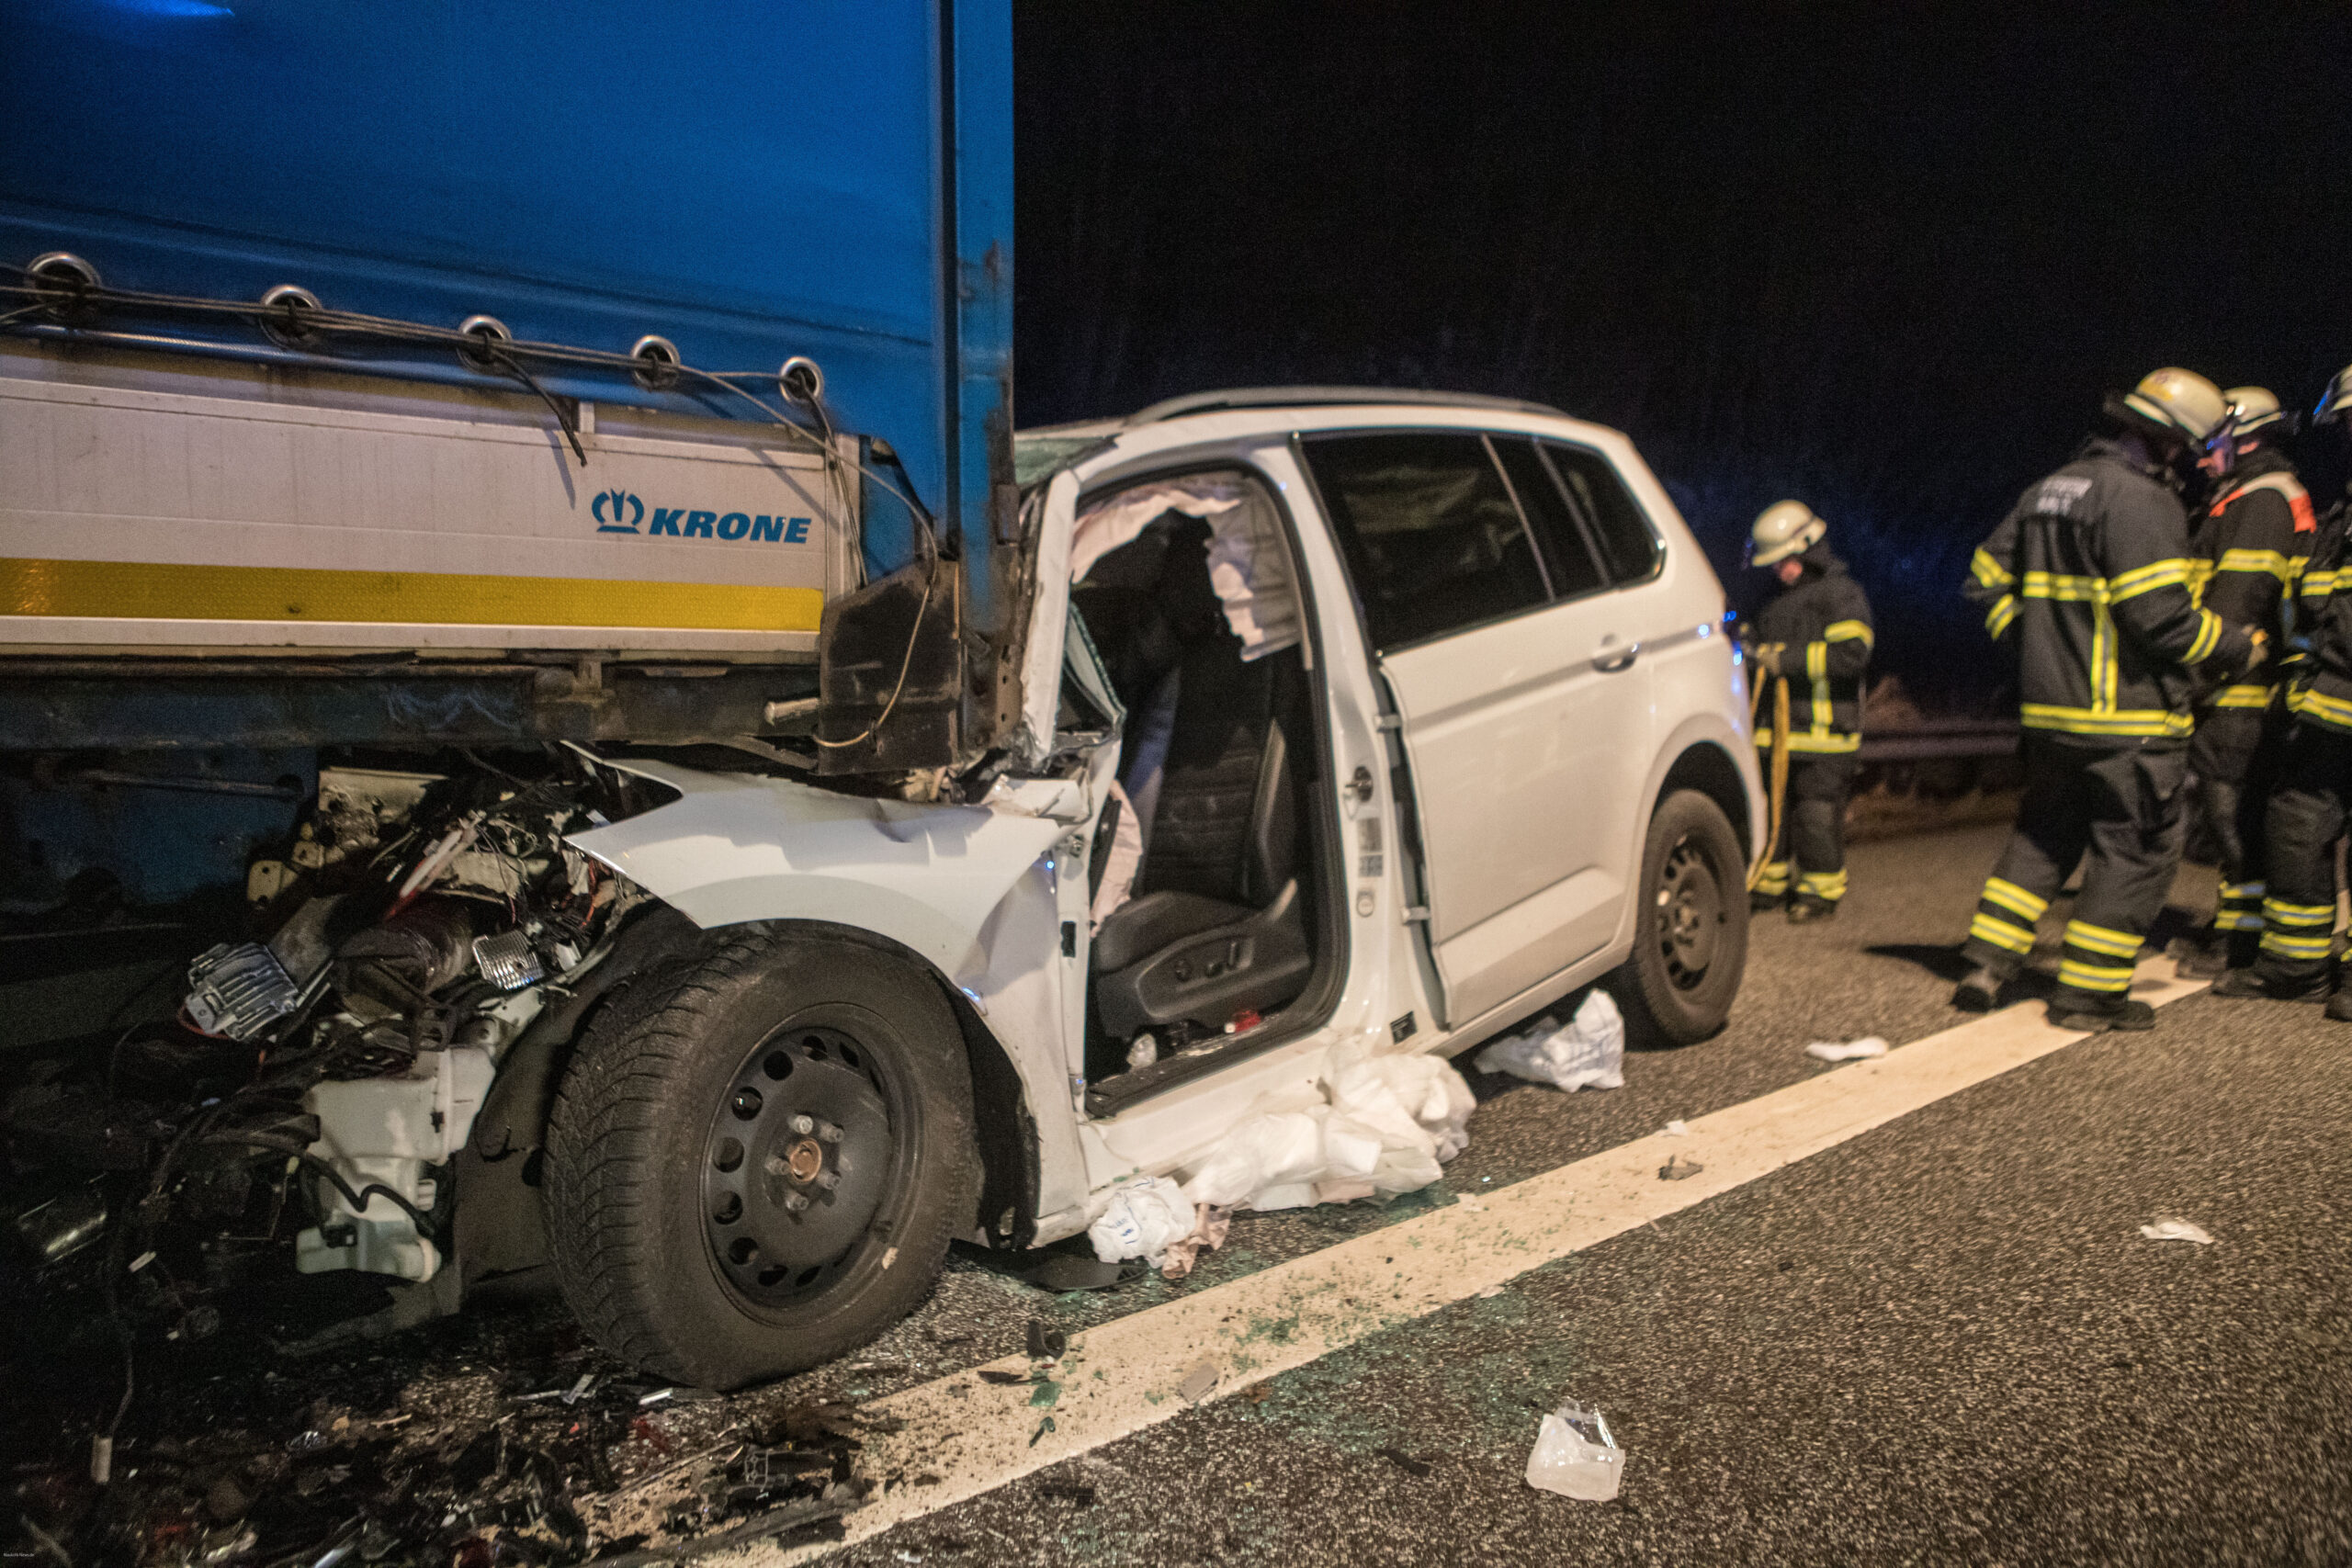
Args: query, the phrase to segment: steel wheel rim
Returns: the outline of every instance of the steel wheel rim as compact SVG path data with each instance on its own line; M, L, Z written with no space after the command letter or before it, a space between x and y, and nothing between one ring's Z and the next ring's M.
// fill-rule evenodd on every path
M866 1033L841 1017L802 1017L773 1031L746 1054L721 1090L704 1144L699 1186L707 1254L728 1292L746 1306L768 1311L786 1307L824 1292L857 1265L866 1237L888 1227L876 1223L903 1187L908 1151L896 1134L907 1114Z
M1657 941L1669 983L1678 990L1691 990L1703 983L1717 956L1725 908L1722 883L1711 858L1693 835L1685 834L1675 841L1662 863L1656 896Z

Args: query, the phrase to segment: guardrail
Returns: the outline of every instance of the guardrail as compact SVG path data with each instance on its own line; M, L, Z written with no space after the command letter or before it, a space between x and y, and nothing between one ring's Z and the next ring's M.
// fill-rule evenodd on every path
M1913 761L1943 758L1994 757L2011 754L2018 746L2020 729L2015 722L1974 720L1932 720L1874 733L1866 727L1858 756L1861 761Z

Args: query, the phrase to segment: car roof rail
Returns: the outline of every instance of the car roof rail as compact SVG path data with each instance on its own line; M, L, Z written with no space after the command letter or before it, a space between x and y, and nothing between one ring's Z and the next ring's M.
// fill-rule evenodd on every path
M1408 404L1490 410L1562 418L1570 417L1555 407L1532 401L1482 394L1418 389L1331 386L1297 386L1238 389L1199 392L1159 401L1129 416L1125 422L1130 427L1208 412L1268 407L1386 404Z

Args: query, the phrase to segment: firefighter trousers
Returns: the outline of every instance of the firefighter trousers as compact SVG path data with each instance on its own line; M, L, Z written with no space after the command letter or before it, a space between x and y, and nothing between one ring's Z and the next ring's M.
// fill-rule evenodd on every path
M2288 747L2292 720L2278 705L2258 709L2213 709L2201 716L2188 751L2188 766L2199 781L2197 806L2199 824L2212 845L2220 873L2214 931L2249 946L2263 928L2262 905L2267 893L2267 812Z
M1781 829L1754 891L1771 899L1794 892L1798 897L1835 905L1846 893L1845 824L1848 805L1860 765L1854 755L1809 755L1792 751Z
M2279 979L2307 983L2326 974L2332 950L2336 909L2335 843L2346 829L2347 802L2352 802L2352 734L2323 725L2299 721L2288 745L2278 788L2270 800L2267 823L2267 893L2263 902L2260 970Z
M2006 977L2019 969L2034 946L2035 925L2078 863L2085 863L2082 888L2064 935L2059 999L2073 992L2097 1005L2115 1005L2128 989L2138 953L2170 889L2186 832L2183 791L2188 761L2184 750L2078 745L2030 732L2024 741L2025 781L2016 828L1983 891L1963 956Z

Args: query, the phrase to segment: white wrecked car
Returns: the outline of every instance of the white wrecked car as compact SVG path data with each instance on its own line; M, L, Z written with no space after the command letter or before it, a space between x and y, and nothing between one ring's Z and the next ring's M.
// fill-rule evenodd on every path
M835 1357L918 1304L959 1235L1021 1247L1078 1235L1119 1179L1186 1171L1247 1109L1310 1086L1340 1043L1456 1054L1577 987L1611 976L1639 1033L1690 1043L1723 1025L1746 957L1745 875L1764 818L1744 684L1718 582L1664 491L1624 437L1538 406L1464 397L1289 390L1180 399L1122 422L1044 430L1020 441L1033 584L1023 666L1001 676L1021 706L1016 744L950 805L842 794L815 784L641 761L621 764L677 798L568 841L694 923L591 1028L563 1069L545 1134L545 1193L554 1259L582 1319L613 1351L680 1381L729 1386ZM511 1134L487 1111L476 1147Z

